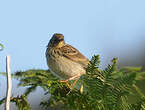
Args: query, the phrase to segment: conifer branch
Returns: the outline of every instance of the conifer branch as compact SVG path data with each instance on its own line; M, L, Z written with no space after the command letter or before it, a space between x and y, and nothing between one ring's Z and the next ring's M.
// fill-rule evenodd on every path
M27 108L26 110L30 110L30 106L27 100L27 96L28 97L30 93L34 92L35 90L38 86L42 88L45 92L44 96L48 97L46 96L52 95L47 99L49 100L42 100L40 104L43 107L47 109L49 107L54 108L58 107L62 109L69 110L124 110L132 110L136 108L135 110L143 110L145 107L145 102L144 95L141 91L139 87L135 87L133 86L140 82L145 80L145 72L142 71L141 68L133 67L129 67L118 69L117 68L117 58L112 59L112 64L110 64L104 69L103 70L99 68L100 60L99 55L95 56L93 56L88 67L86 71L86 74L82 76L81 77L77 83L77 84L71 91L67 86L67 85L61 82L59 82L58 78L57 78L51 74L49 70L31 70L16 72L14 78L16 78L20 81L19 86L27 87L27 89L22 96L15 97L11 97L11 101L15 103L18 106L19 110L25 110L25 109L22 108ZM133 96L137 96L137 93L139 96L139 100L134 103L131 102L131 97ZM5 99L0 100L0 104L2 104Z

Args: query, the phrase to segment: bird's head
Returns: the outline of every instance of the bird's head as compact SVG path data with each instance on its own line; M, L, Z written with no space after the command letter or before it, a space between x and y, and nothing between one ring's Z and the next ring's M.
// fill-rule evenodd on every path
M50 40L48 46L49 46L53 47L58 48L62 47L65 43L64 40L64 35L59 33L55 33Z

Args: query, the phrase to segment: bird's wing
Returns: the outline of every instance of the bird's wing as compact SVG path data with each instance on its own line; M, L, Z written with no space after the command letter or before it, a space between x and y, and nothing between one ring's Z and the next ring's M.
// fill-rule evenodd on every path
M85 68L87 68L89 61L88 59L75 48L70 45L67 44L65 45L62 47L61 46L61 51L64 57L73 61L79 63Z

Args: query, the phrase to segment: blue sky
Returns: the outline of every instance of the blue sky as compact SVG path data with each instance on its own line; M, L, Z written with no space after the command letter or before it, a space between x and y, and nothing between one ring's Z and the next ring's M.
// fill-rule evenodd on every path
M145 0L70 0L20 0L4 0L0 0L0 43L3 43L5 47L4 51L0 52L0 63L1 67L0 71L5 71L5 56L9 54L11 55L11 63L12 71L31 69L34 68L47 69L45 54L46 46L52 35L56 32L64 34L66 42L72 45L77 48L86 56L90 59L92 55L96 54L100 54L103 63L109 62L113 57L118 57L123 59L123 55L128 57L128 53L133 53L133 57L137 57L135 53L138 53L143 51L142 47L144 46L145 34Z
M102 67L106 66L114 56L119 58L119 63L123 65L135 65L139 66L144 63L145 55L145 15L145 0L0 0L0 43L3 43L5 47L4 51L0 52L0 72L5 72L5 59L6 55L11 55L11 67L12 73L19 70L36 69L48 69L46 62L45 55L46 46L48 43L52 35L57 32L64 34L66 42L72 45L80 50L84 55L90 59L92 55L97 54L101 54ZM34 107L38 107L40 100L40 96L43 96L42 90L39 88L35 93L31 95L34 98L30 98L33 106L34 110L38 110ZM5 95L6 85L2 82L6 82L5 78L0 76L0 88L1 92L0 97L1 98ZM18 81L13 81L13 87L12 94L20 94L24 90L21 88L17 88Z

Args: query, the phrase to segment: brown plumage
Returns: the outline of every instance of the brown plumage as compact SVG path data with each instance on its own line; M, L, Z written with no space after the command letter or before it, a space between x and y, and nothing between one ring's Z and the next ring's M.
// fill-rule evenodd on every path
M64 36L61 34L54 34L50 41L49 40L48 46L46 52L47 63L49 67L53 74L54 74L60 78L64 80L64 82L66 82L70 80L74 80L79 78L82 74L85 74L85 67L86 69L89 62L89 60L75 48L70 45L66 44L64 40Z

